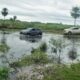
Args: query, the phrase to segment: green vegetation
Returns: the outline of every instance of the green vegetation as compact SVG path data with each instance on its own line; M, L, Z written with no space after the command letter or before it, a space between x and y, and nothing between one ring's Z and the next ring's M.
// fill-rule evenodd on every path
M45 64L49 62L49 60L47 54L37 49L38 50L36 50L30 55L28 55L22 58L18 63L21 67L22 66L34 64Z
M14 16L7 20L5 20L5 18L8 14L9 12L7 8L3 8L1 12L2 16L4 16L4 20L0 20L0 27L3 28L17 29L22 29L32 27L39 28L43 30L45 30L51 32L56 32L58 29L58 33L60 31L61 33L63 29L73 26L71 25L65 25L64 23L64 25L61 23L47 23L33 22L27 22L23 21L25 22L17 20L16 21L17 17L18 16ZM73 7L71 13L71 15L74 19L74 26L76 26L76 19L80 17L80 12L78 11L80 11L79 7ZM4 21L4 22L3 23L3 21ZM5 24L5 25L4 26L4 24Z
M6 53L4 52L6 52L10 49L8 45L6 44L0 44L0 52Z
M34 64L45 64L51 61L49 60L47 54L45 53L47 49L47 47L46 43L45 43L41 44L41 46L37 49L32 49L31 54L31 55L22 56L24 57L20 60L16 62L14 62L15 65L16 63L18 67L29 65Z
M76 26L76 19L80 17L80 11L79 7L73 7L71 13L71 15L74 19L74 26Z
M47 44L44 42L43 42L40 47L40 51L45 52L47 51Z
M68 66L69 65L65 65L61 64L61 55L63 47L65 47L65 46L62 41L63 40L56 40L52 39L50 42L52 43L50 44L53 44L55 48L54 53L56 53L57 57L57 59L58 59L56 64L51 62L51 61L48 57L46 53L47 49L47 45L46 43L42 43L40 47L38 49L34 49L31 51L31 55L22 56L24 57L19 60L15 62L11 63L9 63L9 67L15 69L13 70L17 70L17 68L21 68L21 67L30 65L34 64L39 65L43 64L44 65L50 63L54 66L47 66L49 67L41 66L42 67L43 67L41 71L40 71L43 76L43 79L41 80L80 80L80 63L72 64ZM44 31L51 32L59 33L63 33L63 30L66 28L72 27L73 25L67 25L60 23L49 23L33 22L28 22L16 20L17 18L17 16L13 16L12 18L5 20L5 18L8 14L8 10L7 8L3 8L1 12L4 18L4 20L0 19L0 29L4 30L2 31L7 30L19 30L29 28L38 28ZM4 68L0 68L0 80L10 80L8 79L9 73L9 69L7 68L2 67ZM78 7L73 7L71 12L71 16L74 18L74 26L76 26L76 19L80 17L79 9L80 10ZM6 44L5 44L4 40L2 40L3 42L4 43L0 44L0 52L6 53L9 49L8 45ZM70 57L72 61L77 58L77 52L75 50L71 50L69 53L69 59ZM5 58L5 55L1 56ZM78 27L80 27L79 25Z
M3 20L0 20L0 28L3 29L3 28L12 30L15 29L19 30L29 28L37 28L42 29L40 30L47 32L45 31L49 32L62 33L65 28L68 28L74 26L72 25L67 25L59 23L47 23L33 22L28 22L20 21L18 20L14 21L10 19L11 20L5 20L5 22L6 26L3 26Z
M8 80L8 77L9 69L5 67L1 68L0 69L0 80Z
M65 42L61 39L57 39L57 40L52 38L50 41L50 43L55 47L52 47L52 53L55 53L57 57L57 63L60 64L61 62L62 49L66 46L64 43Z
M43 74L44 72L44 79L42 80L80 80L80 63L76 63L78 64L73 64L69 67L64 65L62 65L59 67L54 66L52 67L47 67L49 68L44 69Z
M4 21L5 19L5 18L8 14L8 9L7 8L3 8L1 12L4 17Z
M17 16L14 16L9 19L6 19L5 21L5 18L8 14L8 12L9 12L7 8L3 8L1 12L2 14L2 16L4 16L4 20L1 19L0 20L0 28L3 28L8 29L6 28L11 29L24 29L32 27L33 28L39 28L43 30L44 31L53 32L58 33L62 33L63 31L63 29L68 28L73 26L73 25L67 25L60 23L48 23L34 22L29 22L16 20L17 18ZM80 17L80 12L78 11L80 11L79 7L73 7L71 12L71 16L74 18L74 26L77 26L76 25L76 19Z
M35 51L35 52L31 54L32 58L32 61L36 64L44 64L49 62L48 56L47 56L45 52L38 50Z
M18 65L14 67L19 67L33 64L45 64L51 61L49 60L47 54L43 51L40 50L40 48L38 49L33 49L32 53L30 54L32 55L27 55L22 58L20 58L22 59L18 61L13 63L13 64L17 64Z
M68 65L59 64L57 63L58 64L52 63L51 64L53 65L51 66L45 67L45 64L47 64L51 62L49 59L48 58L47 54L45 52L47 46L45 42L44 44L43 44L37 49L33 49L32 53L31 54L31 55L24 56L24 57L17 62L14 62L11 64L14 68L26 66L34 64L39 65L44 64L43 68L39 70L39 74L40 72L43 76L43 79L40 80L80 80L80 63L72 64L68 66ZM7 80L8 76L8 69L4 68L6 69L2 69L1 67L0 72L0 80ZM58 44L57 43L58 47L63 44ZM46 47L45 48L42 46L46 45ZM30 80L35 80L33 78ZM26 80L27 76L26 78L23 80ZM36 71L38 71L37 69Z

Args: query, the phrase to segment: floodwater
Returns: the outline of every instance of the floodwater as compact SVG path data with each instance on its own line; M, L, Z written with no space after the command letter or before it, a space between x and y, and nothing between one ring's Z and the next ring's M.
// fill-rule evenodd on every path
M50 41L51 39L60 40L58 39L62 40L63 43L61 43L65 45L65 47L62 47L61 50L61 54L60 56L62 63L71 63L72 61L69 57L68 54L70 50L74 47L77 53L77 56L75 60L74 58L73 62L76 62L80 60L80 55L79 57L80 53L80 35L76 36L72 36L72 38L70 37L64 37L64 35L55 34L47 33L43 33L43 34L42 36L38 36L34 37L35 36L29 37L28 37L24 35L20 35L19 32L13 32L15 33L5 34L0 33L0 45L2 44L6 44L7 48L8 47L10 48L4 52L0 52L0 56L3 55L4 54L6 55L8 60L10 60L10 62L13 61L17 60L22 57L26 55L30 55L31 53L32 48L36 48L35 49L39 47L41 43L46 42L47 46L48 46L46 54L48 54L49 57L53 57L57 55L52 51L52 46L55 46L51 44ZM0 57L0 65L1 63L2 58Z

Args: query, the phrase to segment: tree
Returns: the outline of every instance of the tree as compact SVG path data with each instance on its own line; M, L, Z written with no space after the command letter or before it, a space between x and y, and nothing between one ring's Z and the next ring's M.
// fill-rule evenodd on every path
M3 8L1 12L4 17L4 21L5 19L5 18L8 14L8 9L7 8Z
M13 28L16 24L16 22L15 22L17 18L17 16L13 16Z
M17 16L13 16L13 18L10 18L11 23L11 27L13 27L16 23Z
M4 17L4 24L5 22L5 18L8 14L8 9L7 8L3 8L1 12Z
M17 16L13 16L13 17L14 22L17 18Z
M73 7L71 13L71 15L74 19L74 26L76 26L76 19L80 17L80 9L77 7Z

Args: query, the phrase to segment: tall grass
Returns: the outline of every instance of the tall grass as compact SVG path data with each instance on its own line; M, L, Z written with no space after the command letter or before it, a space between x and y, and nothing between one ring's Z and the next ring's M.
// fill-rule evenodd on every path
M80 68L80 63L76 63L78 64L72 64L71 67L69 67L65 65L66 66L62 65L60 66L62 67L54 67L56 66L46 68L45 70L44 68L44 79L42 80L80 80L80 70L79 66Z
M8 80L8 77L9 69L5 67L1 68L0 69L0 80Z

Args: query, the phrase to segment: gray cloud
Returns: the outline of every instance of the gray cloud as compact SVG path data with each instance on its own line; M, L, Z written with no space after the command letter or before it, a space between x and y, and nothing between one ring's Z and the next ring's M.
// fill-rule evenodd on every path
M2 8L7 7L9 10L9 15L11 16L8 16L8 18L12 16L14 15L18 16L18 19L24 20L28 20L29 18L29 21L35 21L50 22L57 22L70 23L71 21L71 24L73 20L70 15L70 11L73 6L79 5L79 1L77 0L6 0L8 1L4 0L0 0L0 10L1 12ZM1 15L0 13L0 16L2 19Z

